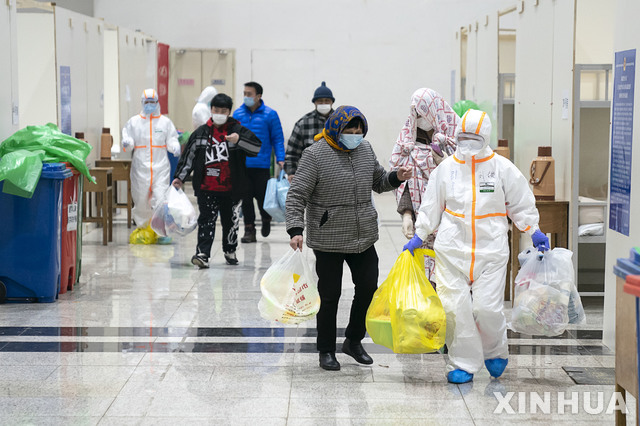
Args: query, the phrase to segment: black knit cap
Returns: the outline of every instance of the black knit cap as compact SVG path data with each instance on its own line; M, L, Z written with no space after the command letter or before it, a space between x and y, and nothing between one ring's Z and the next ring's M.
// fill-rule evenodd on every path
M334 98L331 90L327 87L325 82L323 80L320 87L319 87L315 90L314 95L312 99L312 103L319 99L326 98L330 99L334 102L335 102L335 98Z

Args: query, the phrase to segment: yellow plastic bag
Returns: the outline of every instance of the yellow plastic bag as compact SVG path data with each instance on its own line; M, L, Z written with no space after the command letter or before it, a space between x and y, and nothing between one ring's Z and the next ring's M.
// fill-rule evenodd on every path
M157 244L158 236L147 222L146 226L141 227L136 229L130 234L129 243L132 244Z
M373 341L392 350L396 353L427 353L439 350L445 344L446 318L440 299L426 276L424 265L424 255L436 256L432 250L416 249L413 257L409 251L403 251L396 261L388 276L375 293L366 315L366 328Z

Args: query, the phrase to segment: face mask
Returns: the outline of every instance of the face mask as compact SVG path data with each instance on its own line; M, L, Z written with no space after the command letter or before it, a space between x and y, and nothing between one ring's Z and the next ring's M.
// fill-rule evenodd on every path
M423 117L418 117L417 120L417 127L427 132L433 129L433 128L429 122Z
M156 111L157 107L157 103L147 103L143 104L143 111L144 111L146 115L150 115L154 113Z
M480 140L472 139L463 139L458 141L457 146L463 154L472 156L477 154L481 151L484 146L484 141Z
M212 121L217 125L222 125L227 122L228 116L225 114L212 114Z
M331 105L329 104L320 104L316 106L317 112L323 115L327 115L331 110Z
M364 136L361 134L341 134L339 140L347 149L352 150L358 147L362 141Z
M249 108L253 107L255 104L255 99L252 97L244 97L244 99L243 101L245 106L246 106Z

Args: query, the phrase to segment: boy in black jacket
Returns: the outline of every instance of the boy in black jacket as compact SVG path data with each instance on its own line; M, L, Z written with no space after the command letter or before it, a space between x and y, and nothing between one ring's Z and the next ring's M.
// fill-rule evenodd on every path
M238 242L239 218L242 200L249 189L245 163L246 156L257 156L262 143L251 131L244 127L236 120L229 116L232 110L232 99L224 94L217 94L211 101L212 118L205 124L196 129L191 135L178 163L172 184L178 188L182 187L186 179L193 170L193 185L199 208L197 251L190 261L200 268L208 268L211 249L214 238L216 221L219 213L223 230L222 245L226 262L231 265L239 264L235 253Z

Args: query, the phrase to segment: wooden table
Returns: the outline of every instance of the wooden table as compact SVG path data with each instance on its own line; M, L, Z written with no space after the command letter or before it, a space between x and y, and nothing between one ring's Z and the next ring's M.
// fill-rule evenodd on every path
M90 169L90 173L96 180L95 184L89 181L85 175L83 186L83 222L94 222L101 223L103 228L103 245L107 245L107 241L112 241L112 212L113 194L112 189L113 185L112 174L112 169L107 167L97 167ZM92 214L92 203L90 194L95 192L96 214Z
M536 200L536 205L540 216L539 227L542 232L546 234L551 234L550 243L550 248L559 247L568 248L569 210L569 201ZM508 284L505 293L505 300L511 300L513 305L512 295L514 288L515 278L519 270L518 254L520 253L520 236L521 232L512 224L510 243L510 264L507 275Z
M114 193L115 201L113 205L114 208L127 208L127 227L130 228L132 223L131 214L133 203L131 193L131 180L130 176L131 164L131 160L95 160L96 167L111 167L113 170L112 178L114 182ZM117 181L125 181L127 186L127 203L118 203L117 186Z
M638 377L637 358L636 325L635 296L625 293L623 289L625 282L624 278L616 277L616 304L615 315L616 319L615 342L615 391L622 393L626 403L628 400L627 395L633 395L636 399L636 404L638 401ZM626 415L617 409L615 419L615 425L626 425ZM638 424L638 405L636 405L636 424Z

